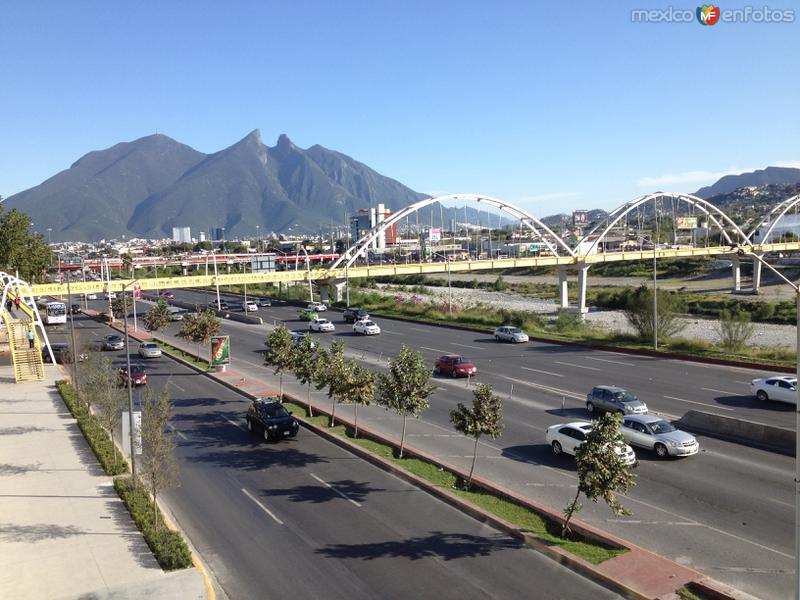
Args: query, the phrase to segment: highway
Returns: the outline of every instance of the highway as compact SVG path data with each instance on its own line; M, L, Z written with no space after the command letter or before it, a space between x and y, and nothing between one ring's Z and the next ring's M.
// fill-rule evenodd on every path
M322 339L344 339L350 354L377 369L404 344L423 352L429 364L444 352L463 353L473 358L480 369L478 381L489 383L504 397L505 431L498 441L482 443L478 473L558 509L565 505L576 485L572 458L555 458L544 441L544 430L555 423L588 418L584 406L585 393L594 385L606 382L628 387L648 403L651 410L674 416L694 408L789 426L794 415L790 407L773 404L761 405L747 396L750 379L763 374L758 371L590 350L568 346L539 343L513 346L494 342L490 335L379 318L375 319L384 329L380 336L365 338L355 336L334 311L327 314L338 325L336 334L316 334ZM586 506L579 518L762 598L785 598L791 592L794 554L793 459L780 454L700 436L701 455L680 460L658 461L646 451L639 450L638 483L626 501L634 515L617 519L602 505ZM470 444L451 430L448 411L458 402L469 402L472 398L465 381L439 377L431 408L410 425L408 442L460 466L469 465ZM271 371L262 366L263 343L275 319L293 329L307 329L307 323L296 320L297 307L278 305L258 310L266 325L258 326L223 320L223 332L232 335L233 368L250 376L271 379ZM359 411L359 420L377 430L396 436L400 429L396 418L378 407ZM206 297L202 292L180 291L177 298L202 303ZM321 391L312 396L321 408L330 405ZM289 383L289 389L305 398L305 389ZM342 407L338 414L347 414L349 407ZM177 332L176 323L167 332Z
M516 598L530 595L534 585L537 598L593 599L618 597L513 539L466 516L438 500L303 429L297 438L269 445L246 431L243 416L249 401L229 389L168 358L145 360L150 388L169 387L175 410L174 422L182 486L165 495L172 512L229 598L283 597L349 599L428 597L449 598ZM97 341L112 330L81 315L75 319L81 343ZM50 328L53 341L68 341L67 327ZM124 351L107 353L120 367L124 362Z

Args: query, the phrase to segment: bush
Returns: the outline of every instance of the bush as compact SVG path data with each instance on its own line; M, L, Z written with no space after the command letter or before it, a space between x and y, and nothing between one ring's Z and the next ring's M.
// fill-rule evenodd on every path
M158 510L141 486L134 491L130 477L118 477L113 480L115 488L144 537L160 566L165 570L172 570L186 568L192 566L192 557L189 549L179 532L162 528L157 531L153 528L154 511ZM163 522L163 516L159 513L159 521Z
M738 352L745 346L754 333L754 326L750 321L750 315L745 312L736 310L736 311L723 310L720 314L719 331L721 339L720 346L726 350L733 352Z
M509 287L507 283L503 279L502 275L498 275L497 279L495 281L492 286L493 291L501 291L505 290Z
M707 354L712 348L711 344L704 340L696 338L687 338L677 337L668 340L667 344L670 351L693 353L694 354Z
M57 388L65 404L77 421L78 426L83 433L85 438L107 475L114 476L128 472L129 467L126 460L120 455L105 429L100 425L99 420L85 407L79 405L74 387L62 380L56 382Z
M554 325L555 330L561 333L577 333L582 331L587 327L581 315L577 313L573 313L568 310L563 308L559 310L557 319Z
M678 296L669 292L659 289L657 293L657 314L654 320L653 292L643 284L627 297L628 298L624 313L631 325L644 340L652 340L655 333L664 338L670 337L681 331L686 326L678 319L678 312L681 308L681 302Z

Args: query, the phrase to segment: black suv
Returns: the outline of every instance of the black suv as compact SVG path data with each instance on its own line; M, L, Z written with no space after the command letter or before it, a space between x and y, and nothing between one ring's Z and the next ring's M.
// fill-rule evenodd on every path
M67 343L51 343L51 346L56 363L61 364L71 364L73 361L71 349ZM50 354L48 351L46 346L42 346L42 357L44 362L50 362ZM82 361L86 359L87 355L81 352L78 356L78 361Z
M347 307L343 312L343 317L346 323L354 323L357 321L369 318L369 314L362 309L354 307Z
M246 417L247 426L249 431L260 431L267 442L287 437L295 437L299 429L299 424L283 406L277 398L261 398L253 401L248 409Z

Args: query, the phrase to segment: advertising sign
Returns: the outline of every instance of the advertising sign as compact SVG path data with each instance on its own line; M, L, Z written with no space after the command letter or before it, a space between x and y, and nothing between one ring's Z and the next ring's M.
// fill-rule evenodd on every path
M138 284L134 284L133 289L133 298L136 300L140 300L142 299L142 295L141 286Z
M215 336L211 338L211 350L212 366L225 365L230 364L230 336Z
M431 228L429 234L429 240L432 242L439 242L441 239L441 229L439 228L435 229Z
M698 227L698 217L678 217L676 221L676 225L677 229L694 229Z

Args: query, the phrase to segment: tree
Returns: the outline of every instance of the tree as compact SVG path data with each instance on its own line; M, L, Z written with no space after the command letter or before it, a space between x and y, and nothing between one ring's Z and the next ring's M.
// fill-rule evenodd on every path
M92 405L105 406L110 406L114 404L113 396L120 393L119 383L120 379L119 370L113 366L111 359L98 352L90 352L88 360L80 364L81 378L81 400L87 410L91 410Z
M292 368L294 363L294 350L292 346L292 339L287 329L282 325L275 328L268 337L265 343L269 348L263 357L266 365L274 367L274 373L279 375L279 393L280 401L283 402L283 377L284 371Z
M18 272L19 277L30 282L44 281L46 271L52 260L52 253L47 243L42 236L31 232L31 220L28 215L15 209L5 212L0 204L0 269L10 273Z
M733 310L724 309L720 313L719 332L721 339L720 345L727 350L732 352L736 352L742 349L753 335L755 329L754 325L750 320L750 314L737 309Z
M181 328L177 335L191 342L198 344L198 354L200 353L199 346L202 344L208 345L212 337L219 334L221 327L220 321L216 316L214 311L208 308L202 311L196 306L196 312L185 316L181 323ZM211 363L209 347L209 366Z
M362 365L358 364L355 360L351 360L352 370L352 378L349 392L347 396L347 401L353 404L354 410L354 437L358 437L358 405L368 406L374 398L376 386L376 378L375 374Z
M623 312L630 323L642 338L646 340L652 340L654 336L653 292L643 284L628 296L626 306ZM679 320L678 313L680 306L680 302L677 296L667 291L659 289L657 293L657 332L659 336L664 338L672 336L681 331L686 325Z
M466 490L470 487L476 462L479 439L483 435L490 435L494 440L500 435L503 429L502 418L502 403L500 397L493 393L491 385L486 384L479 384L473 392L473 407L469 408L458 402L457 408L450 411L450 420L456 430L465 435L474 437L474 447L471 467L466 485Z
M158 331L165 328L170 323L171 319L168 305L165 299L161 298L155 305L146 312L143 318L144 324L148 331Z
M319 389L327 388L327 396L331 398L332 404L329 427L333 427L335 423L335 412L337 403L347 400L352 387L354 362L349 362L345 359L343 342L337 340L331 344L330 350L319 350L319 369L316 374L315 386Z
M313 412L311 400L311 386L315 379L315 375L319 368L319 355L310 337L306 336L300 342L293 350L291 354L292 358L291 370L300 383L307 386L307 395L308 413L310 417L313 416Z
M562 537L570 531L569 523L574 514L583 507L577 500L582 492L586 497L596 503L601 497L616 515L627 515L631 514L617 499L616 494L624 494L635 485L635 475L631 472L631 468L623 463L614 449L626 443L620 432L621 416L615 413L605 413L594 422L592 430L588 433L586 442L579 446L575 453L578 477L578 487L575 496L563 512L566 518L562 528Z
M128 307L131 306L132 299L126 294L117 294L115 299L111 303L111 308L114 318L123 318L128 311Z
M149 387L143 395L142 404L142 413L140 430L142 450L139 466L141 476L148 487L155 503L159 493L166 489L177 486L178 481L178 467L175 451L176 446L171 434L167 429L172 415L169 393L166 384L157 396ZM157 531L159 527L158 516L158 510L154 510L154 527Z
M89 391L93 399L93 403L97 410L97 415L101 424L108 434L111 441L114 458L114 465L117 466L117 449L113 441L113 434L121 420L123 406L127 398L124 387L119 387L119 372L114 368L110 359L104 356L97 358L89 358L90 362L94 362L90 367L88 378ZM98 357L98 352L93 354Z
M389 374L382 373L378 376L377 391L377 403L387 409L391 409L403 417L403 425L399 453L402 459L408 414L416 417L429 406L428 397L436 390L434 386L429 385L431 373L425 362L422 354L403 346L399 355L392 359L389 365Z

